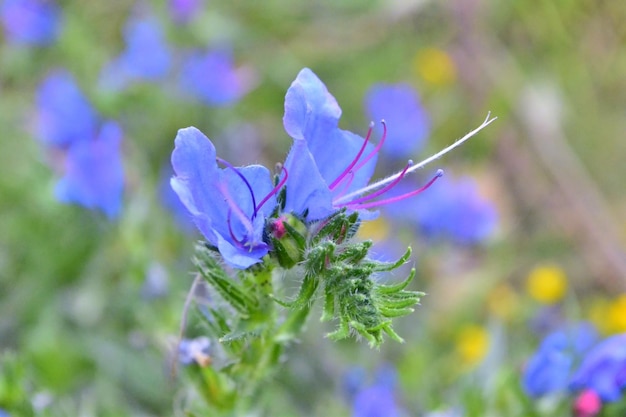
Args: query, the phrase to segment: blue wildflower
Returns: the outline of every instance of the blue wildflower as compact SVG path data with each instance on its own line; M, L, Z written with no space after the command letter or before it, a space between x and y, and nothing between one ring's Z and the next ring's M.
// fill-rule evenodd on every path
M104 68L101 74L100 83L102 87L114 90L124 90L131 82L152 81L158 81L167 76L171 65L171 53L166 43L162 28L157 20L153 18L131 18L126 25L124 32L126 48L121 54Z
M4 28L5 36L8 41L16 44L44 46L53 43L57 38L59 34L61 26L61 12L58 6L51 0L3 0L0 6L0 19Z
M202 336L194 339L182 339L178 346L178 359L181 364L188 365L195 363L201 366L207 366L210 362L210 340L206 337Z
M36 98L36 135L41 142L48 146L65 147L76 141L89 140L95 134L97 127L97 117L95 112L76 84L72 76L67 71L58 70L47 76L37 89Z
M597 334L593 326L588 323L579 323L578 325L551 333L543 340L538 350L527 362L522 377L522 384L525 391L530 397L539 397L566 390L568 386L575 362L596 342Z
M193 218L196 225L209 243L217 247L225 262L235 268L244 269L258 262L268 253L269 247L263 240L265 221L275 208L276 202L276 192L284 185L284 180L274 188L269 171L264 166L256 165L236 168L225 161L217 158L215 148L210 140L197 129L191 127L179 130L175 142L175 148L172 155L172 165L176 175L171 180L171 185ZM218 167L217 161L225 165L224 170Z
M290 174L286 186L286 198L285 211L304 216L310 221L321 219L342 208L350 210L364 210L406 198L419 193L429 186L434 180L421 189L388 199L372 201L394 187L405 176L412 164L411 160L404 170L376 191L366 194L367 184L375 168L378 152L385 141L386 132L376 146L368 142L373 129L371 126L365 139L353 133L338 128L338 122L341 115L341 109L320 79L310 69L304 68L299 74L288 90L285 99L285 110L283 122L286 131L295 140L284 164ZM362 219L372 217L362 212Z
M590 389L600 396L602 400L610 402L616 401L622 398L622 392L626 386L626 334L620 334L605 339L588 352L572 377L570 387L573 390Z
M353 401L353 417L397 417L401 415L400 409L397 403L395 393L397 376L395 370L388 366L380 369L377 374L373 384L358 391L354 396Z
M174 22L183 24L188 22L198 13L202 6L202 0L169 0L169 10L173 18Z
M116 218L121 210L124 181L124 173L121 159L120 146L123 134L121 128L114 122L103 123L97 138L75 141L68 147L65 157L65 170L64 175L59 181L55 189L55 194L59 201L66 203L76 203L91 209L100 209L110 218Z
M430 122L427 114L421 104L416 91L409 84L401 83L397 84L376 84L372 86L366 95L365 102L366 111L370 120L386 120L388 129L385 147L385 152L395 157L403 158L422 149L430 130Z
M11 417L11 416L8 412L3 409L0 408L0 417Z
M186 57L181 70L180 83L184 92L210 106L226 106L234 103L247 93L250 82L244 71L235 69L231 54L225 50L208 50L206 51L195 51Z

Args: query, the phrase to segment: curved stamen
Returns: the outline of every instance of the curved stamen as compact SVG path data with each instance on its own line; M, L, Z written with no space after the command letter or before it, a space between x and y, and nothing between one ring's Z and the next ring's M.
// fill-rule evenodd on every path
M254 228L251 221L242 210L235 202L226 186L222 183L218 183L218 188L224 197L230 209L229 212L232 211L236 215L240 222L244 225L247 230L249 236L254 236ZM230 222L229 225L230 228Z
M386 199L368 203L362 204L356 204L354 209L366 209L395 202L400 201L413 196L417 195L421 193L427 189L439 178L443 175L443 170L439 169L436 174L427 184L422 187L418 189L402 195Z
M362 155L369 141L374 126L374 122L371 122L367 133L362 146L356 156L353 160L339 176L329 185L329 188L332 192L336 187L345 177L352 169L355 166Z
M227 214L227 224L231 239L235 242L237 246L241 248L245 248L244 241L240 240L236 237L232 228L231 221L231 216L232 212L230 209Z
M240 171L235 167L227 161L219 157L216 157L216 160L234 171L242 180L244 182L250 193L253 205L256 208L256 200L255 199L254 193L250 184L248 181ZM253 217L256 215L256 209L255 210Z
M337 198L341 198L341 196L345 194L351 185L354 178L354 173L355 172L351 171L347 174L350 178L343 184L342 188L339 192L335 193L337 194Z
M370 200L383 194L392 189L395 185L399 183L401 179L405 177L407 170L413 165L413 161L409 160L407 164L398 177L393 181L384 187L380 189L375 192L345 203L339 204L336 206L340 207L347 206L364 202Z
M383 133L380 140L374 149L366 156L364 160L359 163L354 169L354 171L358 171L361 168L379 152L383 145L385 141L387 133L387 129L385 120L381 120L381 123L383 127Z
M281 166L282 170L285 174L284 176L272 191L265 196L258 206L255 206L254 212L252 217L253 219L255 218L257 213L260 209L273 195L277 194L286 182L288 177L288 173L287 169L283 166Z

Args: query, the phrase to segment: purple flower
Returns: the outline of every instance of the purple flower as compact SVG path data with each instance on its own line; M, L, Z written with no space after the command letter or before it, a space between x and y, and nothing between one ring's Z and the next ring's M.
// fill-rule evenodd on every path
M182 339L178 346L178 359L181 364L185 365L189 365L195 362L199 365L203 366L207 365L210 360L209 352L210 350L210 340L206 337L198 337L194 339Z
M201 9L203 2L202 0L169 0L169 9L173 19L175 22L183 24L189 22L194 16Z
M377 84L371 87L366 96L365 101L366 111L370 120L385 120L388 128L385 151L395 157L405 158L421 149L430 131L430 122L415 90L408 84L401 83L399 84Z
M235 268L244 269L260 261L268 252L269 248L263 237L266 218L272 213L276 204L276 192L283 186L284 180L274 188L269 171L265 167L257 165L236 168L225 161L217 158L215 149L211 141L196 128L190 127L179 130L175 143L175 148L172 155L172 163L176 176L171 179L171 185L193 218L196 225L209 243L217 248L227 264ZM227 167L223 169L218 167L217 160Z
M10 42L18 44L31 45L38 45L42 46L51 44L56 40L60 31L61 21L61 14L60 10L52 0L3 0L0 6L0 17L4 30L6 39Z
M249 91L250 82L245 73L235 68L230 53L224 50L216 50L214 51L193 51L186 59L182 66L180 81L183 91L204 103L211 106L225 106L233 104Z
M573 369L574 364L593 344L597 338L597 334L593 326L588 323L579 323L578 325L551 333L542 342L537 352L528 360L522 376L522 384L525 391L530 397L539 397L553 393L563 391L567 389Z
M110 218L116 218L121 208L124 183L124 175L120 152L120 146L122 138L122 130L115 122L107 122L102 125L98 137L73 142L67 149L65 160L65 173L56 186L55 193L59 201L66 203L76 203L91 209L100 209Z
M156 19L150 18L137 19L133 18L129 20L125 28L124 37L126 44L126 49L102 70L100 82L103 87L115 90L122 90L134 81L157 81L164 78L168 73L171 63L171 54L160 25Z
M626 334L620 334L608 338L598 344L588 352L577 370L571 380L570 389L575 390L590 389L600 396L602 400L610 402L619 400L622 396L622 391L626 386Z
M427 199L417 200L411 204L410 209L403 205L390 206L386 209L394 218L407 220L415 224L422 234L432 239L449 239L459 244L477 244L489 237L497 224L497 213L492 203L480 195L476 182L470 178L465 178L454 180L448 177L442 179L428 191ZM401 186L397 188L396 193L405 192Z
M38 87L36 98L37 107L36 114L36 134L40 141L48 146L65 147L77 141L91 139L97 130L97 117L93 109L76 84L72 76L63 69L50 74Z
M353 417L396 417L400 416L400 410L397 404L395 392L396 378L395 370L389 367L383 367L378 372L374 384L360 390L354 395L353 404Z
M290 174L286 186L286 198L285 211L304 217L310 221L319 220L340 209L359 210L364 220L373 216L363 210L406 198L421 192L426 187L389 199L371 201L384 194L392 188L402 179L412 163L411 161L395 180L387 182L385 186L369 194L364 190L374 170L378 152L385 141L385 132L376 147L370 143L371 127L365 139L351 132L339 129L338 122L341 115L341 110L335 99L316 75L310 69L304 68L299 74L288 90L286 96L283 123L286 131L295 140L284 165Z

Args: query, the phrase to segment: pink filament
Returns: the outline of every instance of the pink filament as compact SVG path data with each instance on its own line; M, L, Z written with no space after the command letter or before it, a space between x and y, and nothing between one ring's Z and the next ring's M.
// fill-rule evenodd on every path
M384 143L386 138L387 132L386 122L384 120L380 120L383 127L383 133L380 140L376 146L368 156L353 169L357 171L361 168L375 155L379 152L382 147Z
M373 123L371 123L367 133L362 146L356 156L353 160L337 178L329 185L329 188L332 192L336 187L345 177L352 169L355 166L362 155L369 141L373 128Z
M288 172L287 170L283 165L282 170L285 174L284 176L273 190L265 196L258 206L255 206L254 212L252 218L254 219L255 218L258 211L273 195L277 194L282 187L286 182L288 177Z
M242 180L244 182L250 193L253 204L253 207L255 207L253 218L256 216L256 202L255 198L254 193L250 184L241 172L235 167L227 161L221 158L217 157L216 160L234 171Z
M230 209L229 214L232 212L238 217L241 222L246 228L250 236L254 235L253 234L253 226L250 219L246 215L241 209L234 201L227 188L224 184L219 183L218 187L220 191L224 197ZM228 224L230 229L230 217L228 217Z
M408 169L412 166L413 162L409 161L403 170L397 178L393 181L384 187L375 192L343 204L338 204L339 207L347 206L361 203L379 196L385 193L390 190L405 176Z
M443 170L439 169L436 174L427 184L420 188L416 190L406 193L402 195L390 198L369 203L361 204L356 203L352 202L347 205L349 206L356 205L355 209L366 209L392 203L406 199L421 193L427 189L439 178L443 175Z

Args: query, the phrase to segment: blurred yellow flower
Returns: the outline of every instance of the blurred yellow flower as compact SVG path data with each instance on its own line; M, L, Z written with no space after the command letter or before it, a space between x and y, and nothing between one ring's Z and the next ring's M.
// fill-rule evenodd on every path
M467 325L462 328L457 337L456 342L456 352L462 364L463 370L469 370L476 366L483 360L489 349L490 345L490 337L488 332L484 327L477 325Z
M567 290L567 278L565 273L561 267L554 265L542 265L534 268L527 277L526 286L527 291L531 297L540 302L546 304L553 304L562 300Z
M371 239L374 241L382 241L386 240L389 236L390 230L389 224L381 217L374 220L362 222L359 228L358 232L358 236L363 239Z
M456 78L456 66L452 59L444 50L432 47L428 47L417 52L413 60L413 69L418 76L424 79L428 83L439 86L451 84Z
M609 333L621 333L626 332L626 294L622 294L611 302L608 307L607 324L608 329Z

